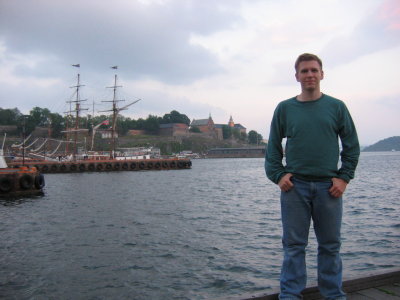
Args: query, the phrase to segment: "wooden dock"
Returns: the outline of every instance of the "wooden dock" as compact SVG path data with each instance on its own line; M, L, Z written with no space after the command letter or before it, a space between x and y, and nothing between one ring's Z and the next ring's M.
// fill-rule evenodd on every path
M94 172L128 171L166 170L171 170L190 169L192 165L191 159L186 158L162 158L158 159L106 159L92 160L62 161L16 161L8 162L8 166L11 168L16 168L22 165L36 167L36 169L42 173L71 173Z
M395 269L389 272L372 275L366 277L343 281L343 288L347 295L347 300L400 300L400 270ZM272 294L252 295L245 295L238 297L233 297L223 298L226 300L277 300L279 293L277 292ZM323 299L316 286L306 288L303 292L303 300L318 300Z

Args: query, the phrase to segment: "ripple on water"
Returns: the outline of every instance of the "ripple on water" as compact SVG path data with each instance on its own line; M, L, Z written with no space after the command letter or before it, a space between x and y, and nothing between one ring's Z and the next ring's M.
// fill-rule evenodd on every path
M194 160L192 170L152 172L123 172L76 174L47 174L45 196L11 201L0 201L0 231L2 235L0 246L0 271L1 297L7 299L64 299L66 294L71 299L211 299L270 290L277 287L282 256L279 192L275 185L267 181L263 168L263 159L222 159L218 160ZM347 188L344 204L344 214L342 227L344 276L349 278L400 265L400 234L398 189L385 187L398 185L396 181L400 167L400 154L362 154L356 177ZM307 258L309 268L316 269L316 242L311 230ZM309 282L316 281L314 269L309 275Z

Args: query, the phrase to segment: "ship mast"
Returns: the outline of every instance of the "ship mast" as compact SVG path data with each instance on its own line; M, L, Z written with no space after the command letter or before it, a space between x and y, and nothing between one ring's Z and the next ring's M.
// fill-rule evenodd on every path
M84 86L80 82L80 75L78 72L77 77L77 85L75 86L69 87L75 89L75 100L67 101L67 103L70 103L70 108L69 115L72 119L72 113L75 113L75 125L73 129L67 127L66 134L67 132L67 139L69 139L69 133L73 132L74 136L74 147L72 155L73 155L73 160L76 160L77 153L78 133L82 129L79 129L80 113L83 110L88 110L86 107L86 109L81 107L81 102L86 101L86 99L82 100L81 98L80 100L80 88ZM75 108L73 111L71 107L72 103L75 103ZM78 65L72 65L72 66L80 68L80 64L76 64ZM68 142L67 140L67 144L68 146Z
M112 102L112 109L107 111L112 111L112 117L111 138L111 144L112 142L110 153L110 158L114 158L115 154L116 146L115 148L116 142L115 140L116 136L116 125L117 117L118 113L117 102L123 101L125 100L117 100L117 89L123 86L117 86L117 74L115 74L114 77L114 85L110 87L106 87L108 88L112 88L113 90L113 99L110 101L111 100L101 101L104 102ZM117 69L116 65L115 67L111 68Z
M112 123L112 159L115 155L115 148L116 142L115 144L116 126L117 116L118 112L117 107L117 101L124 101L122 100L116 100L116 91L118 87L122 87L121 86L117 86L117 74L115 74L114 80L113 93L112 112L113 112Z
M117 131L116 133L117 124L117 120L119 112L126 109L131 105L141 100L142 99L139 99L127 105L120 108L119 109L117 103L121 101L126 101L124 100L117 100L117 89L123 86L117 86L117 74L115 74L114 77L114 85L110 87L106 87L108 88L112 88L113 90L113 100L103 101L101 102L112 102L112 109L108 110L102 112L111 111L112 113L112 118L111 137L111 141L112 143L110 153L110 158L114 158L115 157L116 145L116 139ZM118 69L118 66L113 66L112 69Z

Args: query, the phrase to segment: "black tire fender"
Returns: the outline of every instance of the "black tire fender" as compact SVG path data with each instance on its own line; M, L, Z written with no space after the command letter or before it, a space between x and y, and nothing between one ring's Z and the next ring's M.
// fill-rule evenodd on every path
M45 185L45 180L43 174L39 174L35 176L34 183L36 189L42 189Z
M10 192L12 188L12 180L10 178L6 177L0 179L0 191L4 193Z
M26 190L31 189L34 182L34 178L27 174L23 174L19 179L19 184L22 190Z

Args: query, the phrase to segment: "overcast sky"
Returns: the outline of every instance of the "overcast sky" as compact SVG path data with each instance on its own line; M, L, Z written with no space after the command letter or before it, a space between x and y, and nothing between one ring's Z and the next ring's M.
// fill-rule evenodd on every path
M356 124L361 144L366 145L400 134L400 0L390 0L162 0L0 0L0 108L17 108L25 114L37 106L62 114L67 111L78 71L84 85L81 95L90 113L95 106L95 112L108 108L100 101L112 99L111 89L105 88L113 84L114 74L118 74L121 99L126 99L126 104L139 98L143 99L122 113L133 118L146 118L149 114L162 116L174 109L185 114L191 119L205 119L211 114L215 123L227 123L230 116L249 130L256 130L267 138L274 107L281 101L294 96L301 92L294 76L294 61L300 53L309 52L319 55L324 63L325 78L321 83L323 92L346 102ZM70 66L79 62L81 69ZM111 69L116 64L119 70Z

